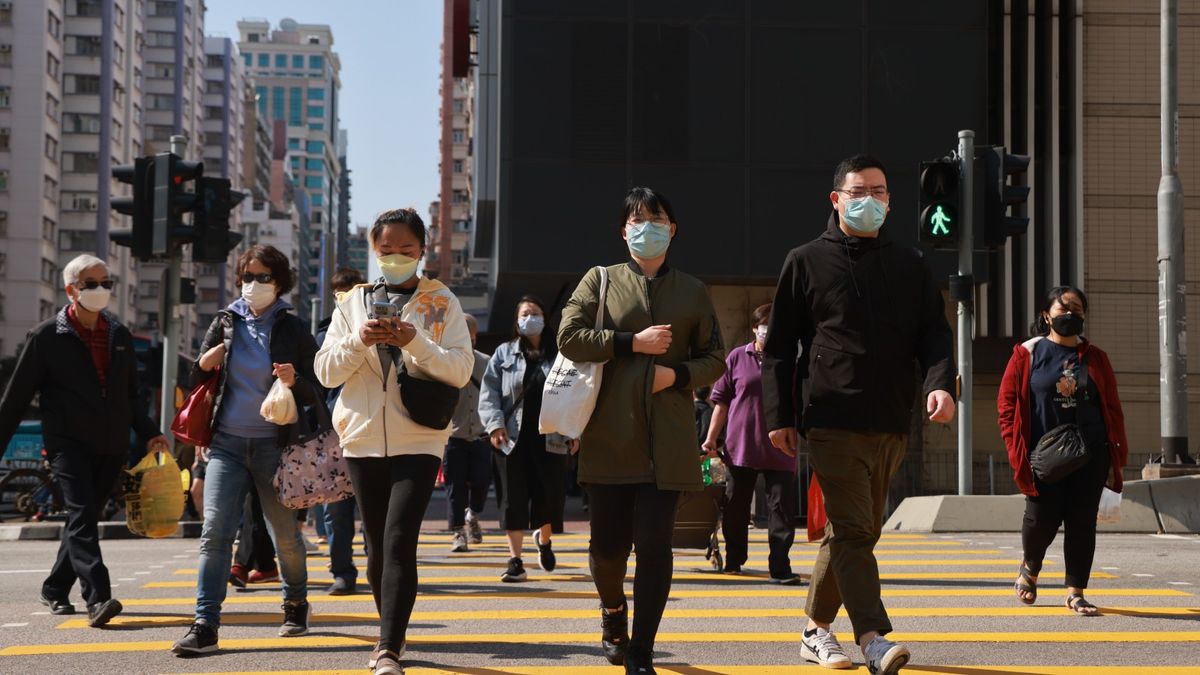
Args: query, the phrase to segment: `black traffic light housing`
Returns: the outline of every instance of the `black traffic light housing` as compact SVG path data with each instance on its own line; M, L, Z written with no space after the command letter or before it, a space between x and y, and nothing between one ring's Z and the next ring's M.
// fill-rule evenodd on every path
M155 255L170 255L176 245L190 241L193 233L182 224L182 215L195 209L196 200L195 193L185 191L186 184L199 178L203 173L203 163L184 160L172 153L159 153L154 160L155 183L154 200L154 224L153 251Z
M202 177L197 180L193 221L195 232L191 259L195 262L216 263L226 262L230 252L241 242L242 234L230 231L229 218L232 211L245 197L244 193L231 190L231 183L228 179L211 177Z
M1008 237L1024 235L1030 222L1028 217L1009 215L1009 207L1018 208L1027 201L1030 193L1030 187L1009 184L1009 178L1025 173L1030 162L1030 156L1009 154L1004 146L986 146L977 149L977 155L982 161L982 174L977 180L982 184L984 205L983 213L985 245L990 248L1002 247Z
M132 185L132 196L113 198L110 203L112 208L119 213L132 216L132 226L130 232L118 232L110 235L111 240L119 245L131 247L134 257L144 261L152 258L153 218L153 169L154 159L150 157L139 157L130 165L120 165L112 167L112 175L118 182Z
M918 240L936 249L957 250L959 245L960 221L960 166L958 160L947 158L921 162L920 169L919 202L919 227Z

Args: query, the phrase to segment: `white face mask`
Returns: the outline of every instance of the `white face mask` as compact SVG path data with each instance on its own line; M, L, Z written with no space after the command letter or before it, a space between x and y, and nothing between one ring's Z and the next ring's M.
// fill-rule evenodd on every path
M262 283L255 281L242 284L242 298L250 305L251 309L257 312L262 311L274 303L277 297L276 287L274 283Z
M106 289L102 287L98 287L94 289L86 289L78 290L77 303L91 312L100 312L106 309L110 301L112 292L110 289Z
M767 326L761 325L757 327L755 332L757 341L764 344L767 337Z

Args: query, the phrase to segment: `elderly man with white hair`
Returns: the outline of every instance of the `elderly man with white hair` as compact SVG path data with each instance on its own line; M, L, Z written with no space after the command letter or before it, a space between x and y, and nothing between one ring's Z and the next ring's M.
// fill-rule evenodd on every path
M54 615L71 614L76 610L67 597L78 579L91 627L103 626L123 610L120 602L112 598L109 573L102 559L98 538L98 517L128 457L131 427L152 451L170 447L152 419L137 412L136 365L132 336L106 309L114 286L106 262L89 254L73 259L62 272L69 303L56 316L34 327L27 336L14 373L0 401L0 447L7 445L35 394L39 394L44 444L68 514L56 562L42 586L40 599Z

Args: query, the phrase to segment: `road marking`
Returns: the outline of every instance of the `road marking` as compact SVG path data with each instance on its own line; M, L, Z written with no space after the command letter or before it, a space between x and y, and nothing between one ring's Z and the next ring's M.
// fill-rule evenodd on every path
M1104 566L1106 567L1101 567L1100 569L1108 571L1116 571L1120 569L1119 567L1109 566Z
M1150 536L1154 538L1163 539L1169 539L1180 540L1191 539L1191 537L1185 537L1180 535L1172 534L1151 534Z
M1172 582L1167 582L1171 585L1192 585L1191 582L1179 581L1170 581Z
M1153 574L1141 573L1133 573L1132 575L1133 577L1144 578L1151 578L1155 576Z
M1183 666L985 666L976 665L964 666L949 665L929 667L928 673L988 673L1016 675L1173 675L1195 674L1196 668ZM614 669L610 666L579 666L507 667L489 666L485 668L442 668L410 667L404 671L409 675L456 675L466 673L489 673L500 675L612 675ZM819 671L811 665L797 666L762 665L711 665L677 666L655 664L656 669L663 673L703 673L708 675L811 675ZM360 675L363 670L348 670L288 671L296 675ZM277 675L277 671L239 671L236 672L212 673L208 675ZM919 666L910 664L906 670L915 671L927 670ZM850 672L865 672L862 668Z
M47 573L51 570L45 569L25 569L21 570L0 570L0 574L15 574L38 573Z
M18 622L16 623L6 623L1 626L0 627L5 628L11 628L24 627L29 625L29 622Z
M919 555L944 556L960 556L999 555L1004 546L996 549L912 549L874 550L877 559L885 559L889 557ZM466 559L495 559L506 563L509 556L508 548L482 552L474 547L471 551L463 553L448 553L444 556L425 554L418 555L418 563L429 561L450 561ZM572 552L555 549L556 559L586 559L589 554L585 551ZM682 549L674 551L674 558L679 559L686 558L704 560L703 552ZM793 549L789 555L793 558L816 558L819 550L811 549ZM766 547L750 547L749 554L767 554L770 550ZM354 561L366 562L366 556L354 555ZM326 556L311 556L323 558Z
M138 580L135 578L137 577L130 577L126 578L119 578L118 581L126 582L130 582Z
M1027 643L1129 643L1137 642L1168 643L1200 642L1200 631L1109 631L1103 632L1032 631L1026 632L898 632L889 634L890 639L903 643L949 642L954 643L982 642ZM596 641L595 631L577 633L452 634L440 633L407 636L409 647L425 644L546 644L550 643L591 644ZM72 643L63 644L19 645L0 649L0 656L27 656L113 652L168 651L174 642L160 641ZM233 639L221 641L225 649L283 649L355 646L369 646L379 638L376 633L371 635L311 636L288 638ZM728 643L795 643L796 632L730 632L726 633L660 632L657 637L659 643L719 642ZM853 643L853 634L844 633L837 636L845 643Z
M137 571L133 574L140 576L149 575L152 573L148 571Z
M417 602L472 602L488 599L570 599L591 600L596 598L595 590L575 591L561 591L545 590L535 586L527 586L525 591L479 592L419 592ZM801 587L772 587L757 589L672 590L670 595L672 599L699 598L806 598L808 589ZM884 598L1012 597L1013 592L1010 588L956 589L937 588L919 589L885 589L881 591ZM1193 597L1192 593L1180 590L1160 588L1130 589L1088 588L1088 597L1165 597L1178 598ZM121 599L125 607L140 607L195 606L195 596L168 598L137 598ZM277 606L279 602L277 594L229 594L223 605L246 605L265 604ZM310 594L307 599L312 604L337 603L373 603L373 596L368 593L346 596L333 596Z
M419 611L412 612L412 621L446 621L583 620L594 621L599 613L593 609L556 609L534 610L515 610ZM1042 605L1031 607L918 607L889 608L888 615L902 617L1061 617L1069 612L1059 605ZM801 607L785 608L668 608L663 617L669 619L714 618L801 618L807 616ZM1200 608L1176 607L1104 607L1100 608L1104 614L1141 618L1200 617ZM134 628L151 628L171 626L190 626L194 618L190 612L174 615L137 616L131 615L115 617L108 625ZM276 625L279 620L278 612L230 612L222 616L222 625ZM312 621L317 624L365 623L379 620L379 615L375 611L358 612L314 613ZM71 618L58 625L59 629L89 629L87 618ZM837 616L848 617L844 610Z

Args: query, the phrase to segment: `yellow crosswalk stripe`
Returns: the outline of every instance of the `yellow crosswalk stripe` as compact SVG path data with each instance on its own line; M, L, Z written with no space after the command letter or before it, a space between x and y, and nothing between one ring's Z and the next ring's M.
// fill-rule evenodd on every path
M1087 632L1029 631L1022 632L897 632L889 634L889 638L902 643L956 642L1066 643L1200 642L1200 631L1101 631ZM514 634L478 633L408 635L408 645L415 647L425 644L511 644L595 643L597 636L595 630L583 633L518 633ZM11 646L0 649L0 656L35 656L40 655L109 652L131 652L167 650L174 644L170 641L137 641L128 642L58 643L52 644ZM369 646L377 640L377 635L310 636L291 638L232 639L221 641L224 649L289 649L311 647ZM755 643L796 642L795 632L722 632L718 633L660 632L657 637L658 643L720 642L725 643ZM853 644L853 634L839 634L838 639Z
M929 666L909 664L904 671L915 673L956 673L964 675L1196 675L1200 668L1183 666L1031 666L983 665L963 666L959 665ZM405 669L406 675L480 675L484 673L499 675L611 675L616 671L612 666L579 666L505 667L490 666L485 669L475 668L445 668L411 667ZM790 666L767 665L663 665L655 663L657 672L684 675L809 675L825 671L816 665ZM363 669L353 670L328 670L288 671L293 675L361 675ZM206 675L277 675L277 671L231 671ZM866 673L865 667L839 671L849 673Z
M970 555L1004 555L1000 549L973 549L931 548L929 549L875 549L876 557L882 559L890 556L929 555L947 556ZM470 551L462 553L449 553L449 546L440 547L446 555L442 556L418 555L418 561L431 560L457 560L462 559L507 558L508 553L507 547L486 551L480 551L474 546ZM569 550L565 551L556 547L555 552L557 559L576 558L586 559L589 554L585 551L573 552ZM815 557L818 553L818 547L794 548L789 553L790 557ZM703 558L703 551L689 549L678 549L674 552L675 558L690 557ZM761 554L770 553L767 546L752 547L748 548L750 554ZM353 559L358 562L366 562L366 556L356 555Z
M416 611L411 616L412 621L494 621L571 619L596 620L599 615L596 609L521 609L516 610ZM1012 617L1030 618L1067 616L1069 612L1064 607L1045 605L1029 607L1019 606L997 607L912 607L890 608L888 614L894 617ZM787 608L668 608L663 616L667 619L707 618L801 618L807 616L801 607ZM1178 607L1100 607L1104 614L1145 618L1192 617L1200 619L1200 608ZM168 626L189 626L194 617L190 614L139 616L133 615L117 616L109 625L131 628L150 628ZM380 617L375 611L360 612L314 613L311 621L318 624L361 623L377 621ZM280 622L280 614L276 612L253 612L249 613L227 613L222 616L222 625L273 625ZM75 618L61 622L58 629L87 629L88 625L86 618ZM848 616L844 610L838 616Z

